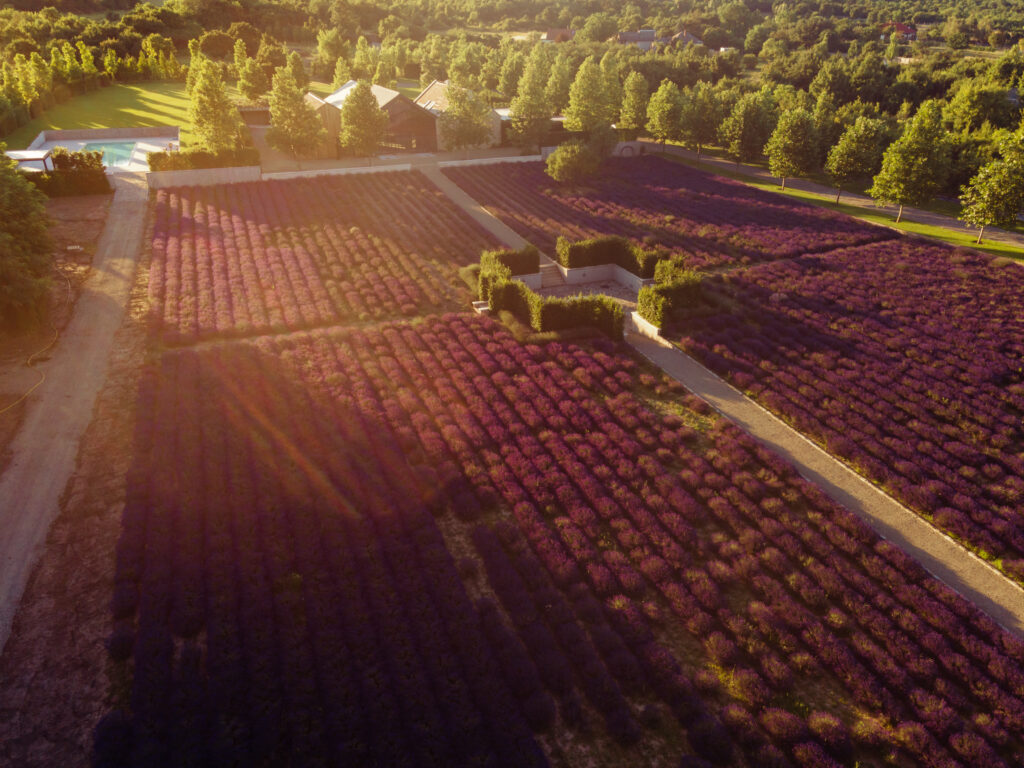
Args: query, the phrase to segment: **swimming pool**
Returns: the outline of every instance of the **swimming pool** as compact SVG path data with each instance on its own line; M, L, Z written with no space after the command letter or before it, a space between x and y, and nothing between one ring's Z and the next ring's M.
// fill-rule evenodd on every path
M131 164L133 153L136 145L136 141L113 141L109 142L89 142L83 145L83 150L103 152L103 164L109 168L125 168Z

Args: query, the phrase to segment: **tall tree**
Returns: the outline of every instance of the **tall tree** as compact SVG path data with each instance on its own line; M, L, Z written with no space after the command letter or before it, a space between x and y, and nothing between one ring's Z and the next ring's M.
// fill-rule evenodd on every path
M816 166L817 148L817 138L813 117L807 110L798 108L794 110L785 112L781 115L774 131L764 148L769 160L769 169L772 174L781 178L781 189L785 189L787 177L809 173Z
M664 146L665 141L678 139L680 134L680 121L682 109L682 97L677 85L672 81L666 78L661 83L659 87L649 100L647 110L647 131L657 140L661 141Z
M44 312L51 265L51 244L48 232L48 223L44 196L17 171L15 162L5 154L6 145L0 142L0 324L11 325L36 319Z
M603 85L603 100L605 111L604 123L610 125L619 118L623 95L623 86L620 74L619 62L614 48L610 48L600 60L600 67Z
M695 150L699 159L703 147L714 143L717 139L722 112L722 105L713 86L704 82L698 82L691 88L682 93L682 106L680 114L680 137L687 146Z
M502 64L500 71L498 86L499 91L509 98L513 98L516 94L516 90L525 68L525 58L521 52L517 51L511 51Z
M545 47L538 43L530 54L518 85L517 94L510 104L510 115L514 132L526 146L535 145L539 148L547 132L549 121L553 111L546 97L546 86L550 69Z
M1024 207L1024 129L1004 140L999 146L1001 157L983 166L964 189L960 199L962 209L959 218L969 224L979 227L977 243L981 244L986 226L1008 226L1014 223Z
M340 144L353 155L361 157L371 157L375 155L385 136L388 124L388 115L379 106L368 81L360 80L343 103L341 111L341 123Z
M198 147L214 152L232 149L238 145L241 126L241 119L237 109L229 97L221 73L221 68L214 62L203 58L198 61L198 68L190 96L188 115Z
M559 54L552 64L549 78L545 88L545 100L555 115L560 114L568 104L570 88L573 80L573 74L570 62L566 54Z
M239 71L238 90L247 101L254 102L262 99L266 96L268 89L268 84L264 70L254 58L245 58Z
M309 88L309 78L302 61L301 55L297 51L293 51L288 55L287 66L294 81L300 89L304 91Z
M945 182L950 166L950 142L942 122L942 109L939 101L932 100L923 103L914 116L905 126L903 133L884 153L880 172L867 192L875 201L896 204L900 207L895 222L901 221L904 206L924 204L933 198Z
M375 73L377 66L377 53L369 44L365 37L360 36L357 42L354 56L352 64L352 74L353 78L360 80L371 78Z
M291 68L281 68L275 74L269 99L271 126L267 133L267 140L270 145L288 152L296 157L313 154L326 135L325 129L312 107L305 100L304 91L295 80Z
M335 91L339 89L352 78L352 73L347 60L343 57L339 57L335 63L332 81L332 87Z
M825 165L825 169L836 187L837 193L835 203L839 203L843 186L854 179L869 177L878 173L886 145L889 139L889 131L884 121L861 116L842 135L839 140L829 151Z
M570 89L569 104L565 112L565 126L567 130L574 131L588 132L602 125L608 125L611 121L604 98L605 82L600 69L593 56L586 59L580 67Z
M770 92L764 88L759 91L746 94L738 100L729 115L720 125L720 135L728 154L737 163L754 161L760 157L767 142L774 130L778 116L776 106Z
M623 89L623 97L617 127L624 130L639 132L644 129L647 119L647 106L649 99L648 85L646 79L638 71L633 71L627 76Z
M488 144L491 140L491 119L492 111L490 107L469 90L449 85L448 94L448 106L438 118L441 142L444 147L454 151Z

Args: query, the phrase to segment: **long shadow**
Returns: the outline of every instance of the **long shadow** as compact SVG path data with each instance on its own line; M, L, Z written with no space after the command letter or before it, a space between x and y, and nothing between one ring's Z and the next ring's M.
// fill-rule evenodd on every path
M448 502L449 488L428 487L406 460L390 430L369 409L343 408L323 390L314 391L276 357L253 344L229 344L207 349L169 352L146 374L140 387L140 418L118 553L113 609L115 624L109 645L118 676L131 679L130 688L96 730L96 766L537 766L547 764L490 652L477 615L429 509Z

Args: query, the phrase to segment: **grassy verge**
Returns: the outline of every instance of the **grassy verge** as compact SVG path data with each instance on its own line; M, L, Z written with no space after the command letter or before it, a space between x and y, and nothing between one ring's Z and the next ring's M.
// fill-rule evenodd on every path
M996 256L1024 260L1024 251L1012 245L990 241L976 246L976 234L905 220L896 225L892 215L871 206L862 206L841 202L837 207L834 203L834 197L793 189L782 190L777 183L758 180L743 174L698 162L674 155L661 155L669 160L731 178L753 187L799 199L810 204L832 209L863 220L909 233L939 240L952 245L969 247Z
M164 125L181 126L183 143L189 142L188 100L183 82L149 82L113 85L71 99L54 107L14 132L4 139L10 149L24 149L42 130L160 126ZM229 87L229 93L234 96L234 88Z

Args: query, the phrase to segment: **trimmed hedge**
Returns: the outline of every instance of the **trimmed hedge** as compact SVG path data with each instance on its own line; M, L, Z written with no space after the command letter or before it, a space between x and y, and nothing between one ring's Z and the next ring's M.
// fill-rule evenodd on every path
M538 332L558 331L583 326L594 326L613 338L623 338L624 313L620 304L607 296L580 296L569 298L548 298L535 293L523 282L513 279L513 269L505 263L505 256L512 254L512 261L521 269L525 269L531 258L537 258L536 250L531 246L520 251L487 251L482 254L479 290L479 299L488 301L493 312L508 311ZM528 271L515 274L528 274L532 272Z
M556 256L559 263L566 268L578 268L596 266L607 264L615 264L640 277L646 279L654 277L656 266L663 258L661 254L643 249L625 238L617 236L605 236L572 242L561 236L556 240Z
M479 283L479 300L490 300L490 285L497 280L508 280L513 276L539 273L539 253L535 247L530 244L519 250L490 250L482 253L480 265L481 269Z
M64 148L56 147L51 154L54 170L43 172L24 172L26 179L50 198L56 197L96 194L110 194L112 190L102 162L102 153L98 151L87 151L71 152Z
M260 156L256 147L245 147L238 149L213 152L203 150L187 150L167 152L153 152L148 154L147 158L150 171L188 170L252 166L260 165Z
M638 303L638 312L642 318L659 328L663 327L667 318L697 302L701 295L702 275L693 271L677 269L669 281L643 286L639 292Z

